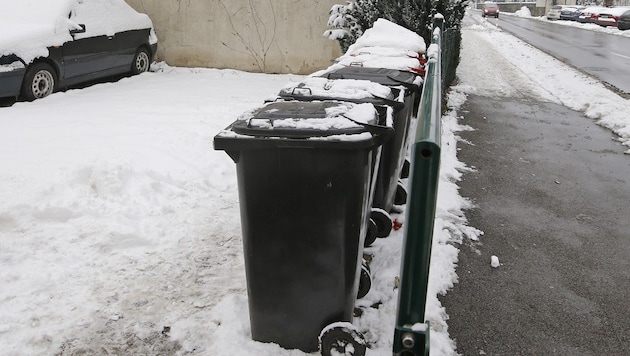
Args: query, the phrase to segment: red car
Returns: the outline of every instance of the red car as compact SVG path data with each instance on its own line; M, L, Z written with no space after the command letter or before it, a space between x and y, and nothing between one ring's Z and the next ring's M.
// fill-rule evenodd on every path
M483 11L482 15L483 17L492 16L496 18L500 17L499 16L499 8L497 4L492 2L487 2L483 4Z
M583 23L594 23L597 18L598 14L602 11L606 10L607 9L602 7L596 6L592 7L588 7L582 10L579 15L577 19L578 22Z
M595 20L595 24L605 27L609 26L613 27L617 27L617 21L621 15L630 9L626 7L616 7L614 8L608 8L600 12Z

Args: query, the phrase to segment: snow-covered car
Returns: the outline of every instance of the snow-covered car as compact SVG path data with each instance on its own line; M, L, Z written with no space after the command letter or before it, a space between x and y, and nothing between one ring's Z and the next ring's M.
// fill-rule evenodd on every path
M577 22L584 23L594 23L597 17L597 16L600 12L605 10L606 8L598 6L593 6L591 7L587 7L581 11L577 19L576 18Z
M628 10L630 10L630 8L626 7L616 7L612 8L607 8L599 13L596 18L594 23L601 26L606 27L617 27L617 21L620 16Z
M564 8L561 10L559 19L562 20L572 21L576 21L577 18L585 7L583 6L579 6L577 7L568 7Z
M157 49L157 41L152 22L148 16L137 12L122 0L0 0L0 93L0 97L21 97L28 101L48 96L56 90L106 77L125 74L138 74L148 70Z
M546 17L548 20L558 20L560 19L560 15L562 10L565 6L561 5L553 5L547 14Z

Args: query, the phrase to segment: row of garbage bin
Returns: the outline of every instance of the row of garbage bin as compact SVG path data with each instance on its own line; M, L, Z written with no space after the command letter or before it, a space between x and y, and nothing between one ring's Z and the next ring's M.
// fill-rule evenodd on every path
M407 192L399 179L404 178L409 126L421 91L422 79L419 73L394 69L343 66L307 77L282 89L274 100L244 114L214 138L214 149L225 151L236 164L252 339L259 341L276 343L285 348L312 352L319 349L325 355L352 347L354 356L364 354L366 343L361 333L351 325L355 300L366 295L371 284L369 267L363 258L363 250L378 238L388 236L392 229L391 211L394 205L404 204Z

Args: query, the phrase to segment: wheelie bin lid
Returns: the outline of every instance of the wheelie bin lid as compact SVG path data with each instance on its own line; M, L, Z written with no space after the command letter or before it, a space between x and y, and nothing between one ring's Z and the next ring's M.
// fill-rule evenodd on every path
M346 66L322 74L319 76L331 79L359 79L372 81L383 85L392 86L397 86L401 85L412 91L420 91L421 89L423 80L421 75L417 73L386 68L377 68L354 66Z
M242 150L264 148L300 148L336 148L340 149L378 146L393 134L393 128L389 126L378 125L379 115L374 105L370 103L354 103L338 101L279 101L268 103L261 107L243 114L232 124L215 136L214 141L214 148L218 150Z
M333 80L321 77L308 77L297 84L293 83L281 89L278 95L280 98L287 99L307 101L322 100L338 100L359 103L372 103L376 105L388 105L397 109L404 106L404 97L400 96L400 90L395 88L371 81L362 79L339 79Z

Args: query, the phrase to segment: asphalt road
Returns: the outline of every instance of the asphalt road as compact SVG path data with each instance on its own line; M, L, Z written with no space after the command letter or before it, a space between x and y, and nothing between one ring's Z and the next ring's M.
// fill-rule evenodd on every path
M461 185L461 194L472 199L478 207L466 213L471 225L485 232L480 241L462 246L457 272L460 281L442 300L450 317L449 331L462 355L630 355L630 220L628 216L630 197L630 156L623 154L625 148L613 139L613 134L579 113L555 104L518 99L495 99L471 95L461 110L465 118L462 122L477 130L460 134L473 145L461 144L459 159L477 170L464 175ZM502 266L493 269L489 263L492 255L499 257Z
M490 18L486 20L503 30L512 34L539 49L551 55L567 64L571 65L593 76L613 88L625 94L630 94L630 72L628 68L630 64L630 38L597 31L587 30L571 26L560 25L558 21L541 21L529 18L502 15L499 19Z

